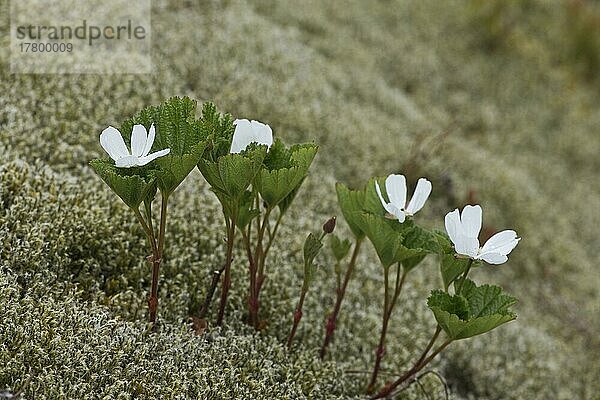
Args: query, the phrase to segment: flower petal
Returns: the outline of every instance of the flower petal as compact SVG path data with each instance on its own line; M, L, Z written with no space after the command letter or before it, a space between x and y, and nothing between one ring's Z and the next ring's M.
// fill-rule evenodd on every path
M406 217L406 213L405 212L401 210L396 208L396 207L392 205L390 206L396 209L391 212L390 213L395 216L400 223L402 223L404 222Z
M479 242L477 238L468 237L460 232L457 237L457 241L455 244L455 249L458 254L466 255L472 258L477 258L478 254L479 246Z
M514 230L505 230L495 234L489 239L486 242L483 246L480 253L482 255L489 253L497 253L503 255L508 255L517 245L520 240Z
M267 124L265 124L255 120L252 120L251 123L254 138L255 138L257 143L266 145L270 148L273 142L273 136L271 127Z
M100 143L103 148L109 155L114 161L127 156L130 155L122 136L120 132L115 128L111 126L103 130L100 136Z
M144 157L148 155L153 145L155 138L155 128L154 124L152 124L149 129L148 134L145 145L142 155Z
M461 232L460 214L458 209L455 210L446 214L445 219L445 227L447 232L450 239L456 247L458 236Z
M383 196L379 185L376 179L375 181L375 185L376 191L379 197L381 202L384 207L387 205L387 201L385 200Z
M132 155L128 155L119 159L115 162L116 167L124 168L128 168L133 167L138 165L138 157Z
M399 209L404 209L406 202L406 178L402 175L390 174L386 179L385 183L387 192L390 202Z
M248 144L255 140L251 123L246 119L237 119L234 121L235 129L231 146L230 153L239 153L244 150Z
M408 214L413 215L417 212L423 207L431 192L432 188L431 182L424 178L420 178L417 183L414 193L406 209Z
M131 138L131 154L137 157L142 156L146 145L147 137L147 133L146 129L143 125L137 124L133 127Z
M467 204L463 209L461 216L461 222L463 233L467 236L471 238L478 238L481 229L482 223L482 208L478 205L472 206Z
M497 253L488 253L484 254L481 254L476 258L481 259L490 264L494 264L496 265L505 263L508 259L509 258L505 255Z
M143 166L158 158L166 155L170 153L170 148L168 148L153 153L148 155L144 157L139 158L138 166Z
M379 185L377 181L375 179L375 185L376 191L383 206L385 210L389 213L393 215L395 215L396 209L393 205L389 203L385 200L383 196Z

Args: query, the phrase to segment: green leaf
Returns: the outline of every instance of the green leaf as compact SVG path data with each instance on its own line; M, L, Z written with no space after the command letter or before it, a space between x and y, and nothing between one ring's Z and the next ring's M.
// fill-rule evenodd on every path
M267 204L268 207L273 208L283 201L300 187L306 176L318 149L317 145L311 144L295 145L288 151L284 148L280 141L276 141L278 145L273 145L265 158L265 166L258 174L256 178L256 186L262 198ZM290 206L291 201L286 201L286 208Z
M360 214L363 210L364 199L365 195L363 190L352 190L343 184L338 182L336 185L336 191L339 205L346 222L357 239L362 239L365 235L364 231L360 228Z
M376 191L375 182L379 182L379 185L385 198L389 198L386 191L385 186L385 177L377 177L369 179L369 180L364 190L365 196L363 206L363 210L378 215L385 216L386 212Z
M426 254L420 254L420 255L413 257L407 258L401 261L401 263L405 271L409 271L413 269L419 265L423 260L426 256Z
M469 338L489 331L507 322L516 319L516 315L509 308L517 302L515 298L503 292L500 287L489 285L476 286L474 282L466 280L460 295L452 295L439 290L434 290L428 300L428 306L432 311L438 323L450 338L454 340ZM464 299L468 305L468 311L465 316Z
M448 236L446 232L436 229L432 230L433 235L437 241L440 247L441 253L439 254L455 254L454 247Z
M156 178L153 171L141 167L129 168L117 168L110 159L95 159L89 163L94 170L101 178L123 201L127 205L133 209L138 209L141 203L147 198L154 195L156 191Z
M373 244L380 260L384 267L388 267L393 264L413 257L424 255L427 253L422 249L414 249L408 248L403 244L404 238L400 231L399 222L395 220L388 219L384 217L364 212L356 214L356 220L359 224L361 229Z
M349 252L350 248L351 248L352 244L348 239L341 240L336 234L332 234L330 240L330 245L335 258L338 262L345 258Z
M190 153L179 156L175 155L168 155L157 159L155 162L159 167L157 171L157 185L161 192L169 195L174 191L196 166L201 157L205 147L205 143L201 142L189 149Z
M254 197L251 191L247 190L242 197L239 202L237 213L236 224L239 229L242 230L247 227L250 222L255 218L260 215L260 211L254 207Z
M303 285L305 290L308 290L309 285L312 283L316 271L316 267L314 263L315 258L318 254L323 245L322 241L318 237L312 233L310 233L305 240L303 252L304 256L304 283Z
M282 201L297 187L304 177L303 172L297 167L292 167L290 168L280 169L272 171L262 169L257 176L256 182L256 186L263 200L264 200L268 207L272 208L276 206Z
M209 147L205 152L204 157L206 160L216 162L219 157L229 154L233 136L235 129L232 118L229 114L222 115L218 113L214 104L210 102L203 103L202 115L199 121L201 131L203 136L208 138L209 142Z
M323 245L322 241L318 237L312 233L310 233L305 241L303 254L304 258L305 264L311 264L315 258L318 254Z
M173 192L197 164L205 150L208 140L205 130L203 130L200 122L195 120L196 102L187 97L182 98L172 97L159 106L153 106L145 108L136 115L122 124L121 131L126 141L129 142L132 129L134 124L143 124L148 130L151 124L155 124L156 132L156 137L151 151L155 151L170 148L170 153L155 160L148 167L156 170L157 186L164 194L168 195Z
M433 306L438 307L451 314L456 314L460 320L468 320L469 314L469 304L467 299L462 296L453 296L441 290L433 290L428 299L428 306L432 307Z
M409 248L414 249L422 249L430 253L436 253L438 254L442 252L442 248L439 243L435 234L415 224L411 218L407 218L403 224L397 223L399 225L397 228L404 236L404 245Z
M271 146L267 155L264 160L265 168L270 171L275 170L288 168L292 166L291 161L291 152L279 138L276 138Z
M254 147L251 151L247 151L237 154L227 154L218 158L216 162L203 159L198 163L198 167L201 172L214 191L222 192L230 199L236 203L241 199L259 171L266 153L266 146ZM230 206L235 207L237 203Z
M475 318L488 315L495 313L508 313L510 307L517 303L517 299L503 292L501 287L493 285L482 285L478 287L473 281L466 279L462 288L461 295L468 299L470 310L469 318Z
M305 143L303 144L297 144L293 145L290 149L290 159L291 165L296 166L302 169L305 175L307 174L310 167L316 155L318 150L318 146L313 143Z
M279 202L278 206L282 214L286 212L288 210L296 196L305 179L304 177L302 180L295 189L290 192L281 202Z
M441 264L440 268L443 281L445 289L448 289L451 283L456 280L459 276L465 272L468 266L469 260L465 258L458 258L452 254L441 255Z

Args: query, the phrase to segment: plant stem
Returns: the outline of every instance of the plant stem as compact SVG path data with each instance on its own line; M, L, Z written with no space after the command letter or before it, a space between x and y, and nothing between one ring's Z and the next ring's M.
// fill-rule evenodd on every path
M462 275L460 284L456 291L456 295L460 295L460 294L462 290L468 274L471 268L473 263L473 259L469 259L469 261L467 265L467 267L463 275Z
M248 296L248 313L249 321L248 321L251 326L255 326L254 316L255 314L254 308L256 306L253 304L254 296L255 280L256 276L255 271L254 258L252 253L249 235L251 230L249 228L248 233L242 231L243 242L246 250L249 266L250 286Z
M283 212L279 212L279 214L276 221L272 231L269 231L269 239L265 248L264 253L264 257L266 260L266 255L267 255L270 249L275 237L283 216Z
M152 253L152 257L156 257L157 253L157 248L154 233L150 227L148 225L142 216L139 210L140 209L136 209L134 210L133 210L145 233L149 243Z
M432 354L425 358L420 362L415 363L413 367L401 376L395 381L390 385L386 386L376 395L371 398L373 400L375 399L386 398L392 393L392 391L402 384L410 379L421 370L428 364L453 341L449 339L444 343L434 350Z
M153 226L152 215L151 201L144 201L144 206L146 218L147 220L148 228L151 233L152 238L154 242L154 246L156 247L154 230Z
M219 282L222 274L225 268L225 264L218 270L214 270L212 276L211 284L209 289L206 294L204 302L199 312L199 318L204 319L210 307L211 302Z
M255 329L259 330L259 319L258 315L259 311L259 295L262 284L264 280L264 264L265 258L263 255L263 241L268 219L273 208L266 208L262 223L259 223L259 229L257 234L255 251L253 257L249 249L249 242L247 247L247 251L249 259L251 273L250 282L249 311L249 320L251 324Z
M327 320L325 337L320 352L320 356L322 360L326 353L329 344L332 338L336 328L336 324L337 320L345 294L347 286L351 278L361 246L362 240L357 238L355 244L352 256L347 268L342 285L337 291L336 301L333 312L330 315Z
M268 246L263 248L263 244L264 236L269 217L272 210L273 209L267 208L263 222L257 238L257 250L255 253L257 260L255 260L255 264L257 264L257 282L256 295L257 301L261 289L264 278L264 270L267 253L269 249L272 239L268 244Z
M153 325L156 321L158 302L158 289L159 271L163 253L166 225L168 195L162 194L161 203L161 209L159 233L158 242L156 252L153 258L152 280L151 287L151 293L148 300L149 310L149 320Z
M368 394L374 390L380 368L381 361L385 353L385 340L392 312L402 288L407 274L406 270L400 274L402 268L400 263L398 263L397 270L394 293L390 297L389 288L389 267L385 269L384 282L385 286L384 293L384 308L382 328L378 347L376 353L376 359L371 379L367 390Z
M236 215L234 212L230 221L226 217L227 231L227 245L222 287L220 305L217 321L217 325L222 325L227 301L228 294L231 284L231 271L232 257L236 225Z
M308 290L303 287L298 304L294 313L294 319L293 326L288 338L287 343L288 350L291 348L292 342L297 330L300 321L302 317L302 310L305 297Z

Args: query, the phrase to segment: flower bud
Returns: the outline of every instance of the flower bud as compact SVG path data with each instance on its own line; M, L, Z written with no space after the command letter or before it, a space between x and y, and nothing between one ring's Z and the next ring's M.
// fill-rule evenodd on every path
M331 218L323 225L323 231L327 234L329 234L333 232L335 228L336 224L336 218L335 216Z

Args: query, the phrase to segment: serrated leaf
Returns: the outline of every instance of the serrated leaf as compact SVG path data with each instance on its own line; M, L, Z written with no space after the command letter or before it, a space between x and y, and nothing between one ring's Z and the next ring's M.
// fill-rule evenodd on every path
M330 240L330 244L333 254L337 261L340 261L346 257L352 245L352 243L347 239L342 240L336 235L332 233Z
M262 198L271 209L276 206L290 194L298 185L302 180L304 176L303 172L297 167L292 167L271 171L262 169L257 176L256 183L257 188Z
M265 168L270 171L288 168L292 166L290 158L291 156L291 152L279 138L276 138L270 148L268 153L264 160Z
M141 203L156 192L156 178L152 170L137 167L135 168L119 168L115 167L112 161L107 159L95 159L90 162L91 166L104 182L122 199L125 204L134 209L138 209Z
M516 315L508 309L518 301L513 297L504 293L500 287L489 285L476 286L474 282L466 280L460 295L451 295L442 291L433 291L428 301L428 306L432 311L438 323L450 338L454 340L469 338L489 331L505 323L515 319ZM466 299L468 305L468 313L465 317L460 298Z
M189 149L190 153L179 156L175 155L169 155L159 158L154 162L160 167L157 171L157 185L160 190L168 195L174 191L196 166L202 156L206 143L201 142Z
M203 103L202 114L200 121L200 128L203 136L208 138L209 142L209 147L205 152L204 157L206 160L216 162L219 157L229 154L235 128L232 117L228 114L222 115L218 112L214 104L210 102Z
M266 146L261 146L254 149L250 152L245 152L237 154L227 154L218 158L216 162L203 159L198 163L198 167L205 178L214 190L222 192L235 201L239 200L245 193L259 171L266 152Z
M376 215L364 212L359 212L355 218L358 222L361 230L365 233L373 245L383 266L386 268L395 263L414 257L426 254L423 249L410 249L403 245L404 238L402 234L398 229L399 221L392 220Z
M438 307L451 314L455 314L462 320L468 320L469 316L469 305L468 300L464 297L459 295L457 296L453 296L441 290L433 290L428 299L428 307Z
M197 164L205 150L208 138L202 128L200 122L195 120L196 102L187 97L182 98L174 97L157 106L146 107L136 115L122 124L121 129L126 142L130 141L131 130L134 124L143 124L148 130L151 124L155 124L156 136L151 152L167 148L171 149L169 154L159 158L148 166L156 170L157 185L160 190L167 195L173 192Z
M348 225L356 238L361 239L366 235L360 227L360 214L363 210L364 199L365 195L363 190L352 190L342 183L336 183L336 191L339 205L343 215Z
M265 167L257 174L256 181L256 186L262 198L270 208L274 208L300 187L316 154L318 147L313 144L294 145L289 152L288 168L271 169L267 166L279 166L282 161L279 157L283 157L280 153L285 152L278 146L272 146L265 158ZM272 155L272 151L280 155L276 157ZM288 201L286 206L287 208L292 201Z
M466 279L462 287L461 295L468 299L470 310L470 318L490 315L496 313L506 313L511 306L517 303L517 299L503 292L502 288L498 286L485 284L478 287L473 281Z
M415 224L412 219L408 219L403 223L396 227L404 235L404 245L409 248L416 249L422 249L430 253L441 253L442 249L435 235L431 232Z
M291 165L300 167L306 175L316 155L318 150L318 146L313 143L305 143L303 144L297 144L293 145L290 149L290 159Z

